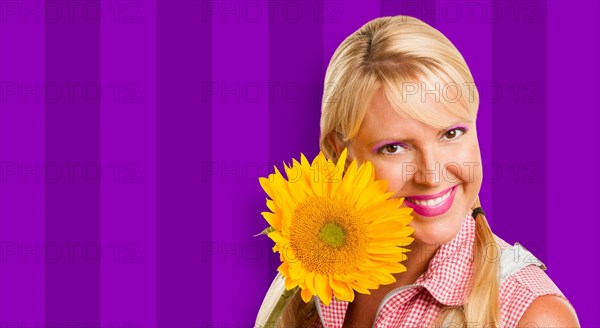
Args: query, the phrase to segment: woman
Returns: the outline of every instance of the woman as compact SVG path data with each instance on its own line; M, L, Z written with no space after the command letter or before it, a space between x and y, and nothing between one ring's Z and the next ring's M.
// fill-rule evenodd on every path
M544 272L545 266L521 245L511 246L492 233L479 203L478 195L482 182L482 168L476 126L479 97L469 69L460 53L441 33L418 19L404 16L378 18L369 22L346 39L335 52L327 70L322 110L320 146L325 155L335 161L344 148L348 149L348 163L354 158L374 163L376 179L387 180L396 197L406 197L403 206L413 207L414 240L406 264L407 271L394 275L397 281L373 291L370 295L360 294L350 303L334 299L328 307L315 298L306 305L297 294L285 311L281 324L285 327L319 326L332 327L464 327L579 327L577 317L569 302Z

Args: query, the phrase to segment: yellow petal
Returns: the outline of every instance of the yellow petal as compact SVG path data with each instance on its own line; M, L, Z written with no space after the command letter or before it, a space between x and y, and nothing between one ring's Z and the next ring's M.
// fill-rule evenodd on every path
M367 161L362 164L358 170L352 186L352 191L349 192L346 199L352 204L356 204L357 201L360 194L366 187L369 183L373 182L373 167L372 163Z
M370 255L363 265L368 266L370 270L377 269L384 269L391 273L396 273L403 272L405 268L401 263L407 259L407 255L403 253L393 257L378 256L374 256Z
M297 165L293 165L293 169L295 173L291 173L291 169L286 166L286 171L289 179L288 183L288 187L290 192L296 201L296 203L303 203L306 197L303 186L302 177L302 169Z
M311 175L311 171L310 169L311 165L305 156L301 152L301 162L300 162L303 172L303 181L310 186Z
M299 274L298 265L295 264L295 262L287 262L290 264L289 267L289 277L293 280L298 280L299 278Z
M273 199L278 207L281 208L284 220L290 220L293 212L295 210L296 204L293 200L292 195L290 191L288 186L288 182L284 179L279 171L275 165L274 169L276 172L273 177L274 181L271 185L274 193L274 197Z
M318 294L317 293L315 285L315 272L309 272L306 276L305 282L307 287L311 292L314 295Z
M388 263L385 265L380 267L380 269L384 270L391 273L399 273L404 272L406 271L406 267L403 264L395 262L391 262L393 263Z
M387 236L384 238L377 238L376 244L378 245L389 246L396 246L403 247L407 246L411 244L413 240L412 237L400 237L392 235L391 236ZM410 252L410 250L408 249L403 249L403 252Z
M324 275L317 273L315 277L315 285L317 292L317 294L321 300L325 305L329 305L331 301L332 295L332 290L328 282L328 278Z
M390 284L396 282L396 280L394 276L388 273L378 271L374 271L370 274L375 278L383 285Z
M285 284L286 290L290 290L297 286L298 285L297 282L292 279L288 276L289 277L285 277L284 286Z
M379 235L385 235L386 233L402 231L406 225L400 221L389 220L389 221L380 222L376 223L371 223L367 228L367 232Z
M290 243L287 241L284 242L280 244L281 249L280 254L280 260L289 262L291 264L298 262L296 255L290 246Z
M283 262L277 269L283 276L288 276L288 272L289 266L287 262Z
M297 189L303 191L305 197L313 197L314 193L311 186L311 174L310 165L307 160L305 156L301 153L301 163L293 159L293 164L299 171L300 177L296 180L290 181L290 185L292 183L296 184Z
M294 261L290 263L290 275L292 279L297 280L303 280L304 276L303 275L303 267L301 262L299 261Z
M401 249L397 247L375 247L371 245L367 251L371 254L402 254Z
M373 277L368 276L364 276L357 272L354 273L348 274L354 278L356 282L365 288L371 289L375 289L379 287L380 283Z
M337 281L334 277L330 276L329 278L329 282L334 294L336 298L344 301L352 302L354 299L354 293L353 291L347 284L340 281Z
M404 198L389 198L391 197L396 193L392 191L390 192L384 193L386 197L385 196L386 201L382 203L387 207L388 206L392 208L399 208L402 206ZM380 206L379 202L370 202L372 203L366 205L364 209L366 212L366 210L370 210L370 211L378 209ZM412 208L405 207L403 208L410 209L412 213ZM378 201L382 200L379 197Z
M275 204L272 200L266 199L266 204L269 209L270 210L272 211L270 212L276 213L276 210L277 208Z
M349 276L346 274L334 274L334 278L339 281L344 282L352 282L356 280L353 277Z
M302 289L301 292L301 296L304 302L307 303L312 299L313 295L308 289Z
M271 186L269 179L262 177L260 177L259 180L260 185L270 198L272 199L274 198L274 194L272 189Z
M344 148L338 159L337 164L336 164L334 173L331 180L331 190L330 194L332 195L335 194L340 185L341 185L346 162L347 154L347 148Z
M310 169L314 172L314 176L312 176L310 180L312 188L316 197L323 197L324 185L323 181L326 179L324 168L326 161L321 151L315 158L312 163Z
M272 239L275 243L280 243L284 241L284 240L283 236L282 236L280 231L273 231L269 233L268 232L267 236Z
M287 163L283 162L284 170L286 173L287 180L288 182L295 181L300 177L301 177L300 172L295 172L296 168L295 169L292 164L292 166L289 166Z
M368 256L370 260L383 263L395 262L399 262L403 260L402 254L369 254Z
M392 213L382 213L379 217L370 222L375 225L390 221L402 224L404 226L408 226L408 225L412 220L412 216L403 213L405 213L406 212L402 210L404 209L397 209Z
M357 202L356 207L360 209L364 207L368 204L379 203L390 197L387 195L392 193L385 193L388 187L388 182L385 180L377 180L368 186L361 192Z
M352 288L358 292L362 294L366 294L369 295L371 294L369 290L366 288L357 283L350 282L349 285Z
M269 224L271 226L276 230L280 231L282 227L281 226L281 218L277 215L273 213L269 212L261 212L262 215Z
M352 192L353 187L356 175L356 172L358 164L355 158L350 164L343 177L341 185L337 188L340 190L336 191L335 199L346 199L348 194L348 193Z
M384 238L381 238L382 240L386 238L392 238L399 241L404 240L408 238L412 238L411 235L414 231L415 230L411 226L405 225L398 229L392 231L388 230L388 231ZM376 228L369 231L370 232L376 232L380 230L379 228ZM372 235L375 236L378 240L382 235L380 234L376 234L378 235Z

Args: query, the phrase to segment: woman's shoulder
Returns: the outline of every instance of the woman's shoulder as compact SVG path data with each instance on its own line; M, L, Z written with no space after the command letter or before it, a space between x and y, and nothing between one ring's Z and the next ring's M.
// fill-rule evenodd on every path
M563 295L561 291L545 272L547 268L545 264L540 260L531 252L518 242L513 245L508 243L499 237L495 236L500 251L498 259L500 263L501 289L507 292L522 289L536 296L544 295L550 292Z
M516 327L522 316L535 300L542 296L553 295L558 297L568 302L566 297L545 271L546 267L535 255L518 243L514 245L510 245L500 238L496 236L496 242L501 250L500 265L501 286L500 290L501 308L502 327Z
M504 327L530 326L541 327L551 326L555 327L578 327L577 318L573 306L559 288L541 267L534 265L528 265L513 274L505 280L502 284L500 292L501 302L501 315ZM529 323L534 323L534 325L529 325ZM526 321L527 325L523 324Z
M537 297L550 294L559 296L566 299L563 293L558 287L550 278L543 269L535 265L527 265L506 278L502 283L500 291L502 303L506 303L513 306L517 305L526 306Z

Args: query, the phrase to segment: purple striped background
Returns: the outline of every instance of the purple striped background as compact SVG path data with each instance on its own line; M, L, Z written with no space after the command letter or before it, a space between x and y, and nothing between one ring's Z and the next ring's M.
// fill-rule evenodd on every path
M494 231L508 242L521 242L548 265L548 273L576 307L583 327L600 327L599 306L599 133L599 3L595 1L390 1L22 1L0 1L0 327L250 327L263 297L278 263L267 237L250 237L266 226L259 213L267 208L257 178L303 152L310 157L317 154L322 81L330 57L343 38L374 17L406 13L421 18L446 34L466 57L482 93L478 127L486 178L480 195ZM566 194L583 206L564 201Z

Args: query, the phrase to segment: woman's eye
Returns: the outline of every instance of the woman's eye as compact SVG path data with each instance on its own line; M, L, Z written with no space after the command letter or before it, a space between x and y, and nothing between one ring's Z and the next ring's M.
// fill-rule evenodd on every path
M379 150L381 153L390 155L397 154L402 152L403 148L401 145L397 144L389 144L384 146Z
M444 136L448 138L447 139L451 140L456 139L460 136L465 133L465 129L463 128L457 128L450 130L445 133Z

